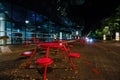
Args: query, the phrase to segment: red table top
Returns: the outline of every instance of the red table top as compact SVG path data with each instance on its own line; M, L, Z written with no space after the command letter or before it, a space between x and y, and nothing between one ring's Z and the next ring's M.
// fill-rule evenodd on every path
M38 44L39 48L40 46L43 47L47 47L58 48L64 46L60 43L49 42L47 43L42 43Z

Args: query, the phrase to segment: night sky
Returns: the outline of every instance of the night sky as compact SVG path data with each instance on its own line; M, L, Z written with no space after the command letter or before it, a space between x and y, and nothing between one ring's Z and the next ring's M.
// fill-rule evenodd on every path
M92 29L94 29L99 28L100 22L102 20L105 18L110 16L115 13L115 10L120 3L120 1L118 0L6 0L8 1L13 2L11 3L17 4L23 7L29 8L39 13L47 16L52 18L53 16L53 18L57 17L59 11L57 11L57 10L59 6L64 9L65 7L66 9L66 13L67 13L66 17L67 17L72 21L76 23L76 24L83 25L85 26L84 30L89 31ZM98 27L93 27L96 23L98 26Z
M98 25L98 29L100 25L100 21L107 17L108 17L115 13L115 11L116 7L120 4L119 0L86 0L86 1L85 3L81 5L76 5L78 6L74 5L69 7L68 16L69 14L70 19L78 23L82 23L79 21L82 19L86 22L84 23L85 25L85 30L90 31L88 30L95 29L97 28L93 27L95 24Z

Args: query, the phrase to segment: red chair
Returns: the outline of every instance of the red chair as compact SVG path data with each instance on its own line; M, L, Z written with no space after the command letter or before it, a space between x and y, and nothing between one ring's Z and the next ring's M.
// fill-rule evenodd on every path
M22 51L21 56L27 57L29 57L34 53L32 51L25 51L27 52L23 52Z
M77 69L74 64L72 60L72 58L80 58L80 54L78 53L71 52L68 54L70 63L72 67L72 69L76 70Z
M34 37L30 39L33 41L33 44L38 44L39 43L39 39Z
M76 70L77 69L74 64L72 60L72 58L80 58L80 54L79 53L71 52L70 51L69 47L75 48L72 46L74 45L68 45L66 41L64 40L59 41L61 40L57 41L60 43L63 43L61 44L65 46L61 47L60 46L60 50L62 50L63 51L62 54L64 57L65 60L66 58L66 56L65 56L63 52L66 52L66 53L69 58L70 63L72 67L72 69Z
M70 53L70 49L65 47L60 50L67 52L66 53L69 58L69 59L72 69L76 70L77 68L76 69L74 62L73 64L72 58L80 58L80 54L79 53L71 52Z
M37 47L35 47L33 51L29 51L23 52L22 51L21 56L28 57L30 57L26 63L26 68L30 68L29 67L34 56L37 50Z
M53 63L53 60L50 58L45 57L37 59L35 63L39 66L44 66L44 69L43 80L46 80L46 78L47 66Z
M65 60L66 60L66 55L64 54L65 50L67 52L69 50L62 47L60 50L62 51L62 54Z
M29 41L25 41L24 44L26 48L30 45L30 42Z

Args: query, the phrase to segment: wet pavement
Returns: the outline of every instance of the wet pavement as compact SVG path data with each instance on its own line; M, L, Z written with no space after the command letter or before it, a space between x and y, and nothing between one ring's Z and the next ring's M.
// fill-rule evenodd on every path
M75 72L72 70L68 61L69 60L64 60L62 55L61 54L57 54L53 52L52 52L49 57L51 57L53 60L53 64L51 64L48 68L47 75L47 79L50 80L120 80L120 42L113 42L101 41L103 42L98 42L92 43L80 44L79 42L69 43L73 45L70 50L73 52L77 52L80 54L80 58L78 59L73 59L74 62L78 70ZM23 58L20 56L20 52L15 53L11 55L12 54L4 55L0 55L0 80L41 80L42 75L43 71L43 68L41 67L36 66L34 62L35 62L36 59L43 56L44 54L45 53L39 50L33 60L31 65L33 65L37 67L33 69L25 69L25 63L28 59L27 58Z

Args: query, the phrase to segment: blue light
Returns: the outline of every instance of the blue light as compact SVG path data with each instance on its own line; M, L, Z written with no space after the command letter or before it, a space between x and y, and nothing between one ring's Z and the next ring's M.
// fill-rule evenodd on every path
M41 26L36 26L39 28L41 28Z
M91 38L86 37L86 42L88 42L92 43L93 41L93 39Z
M20 29L17 29L17 32L20 32Z

